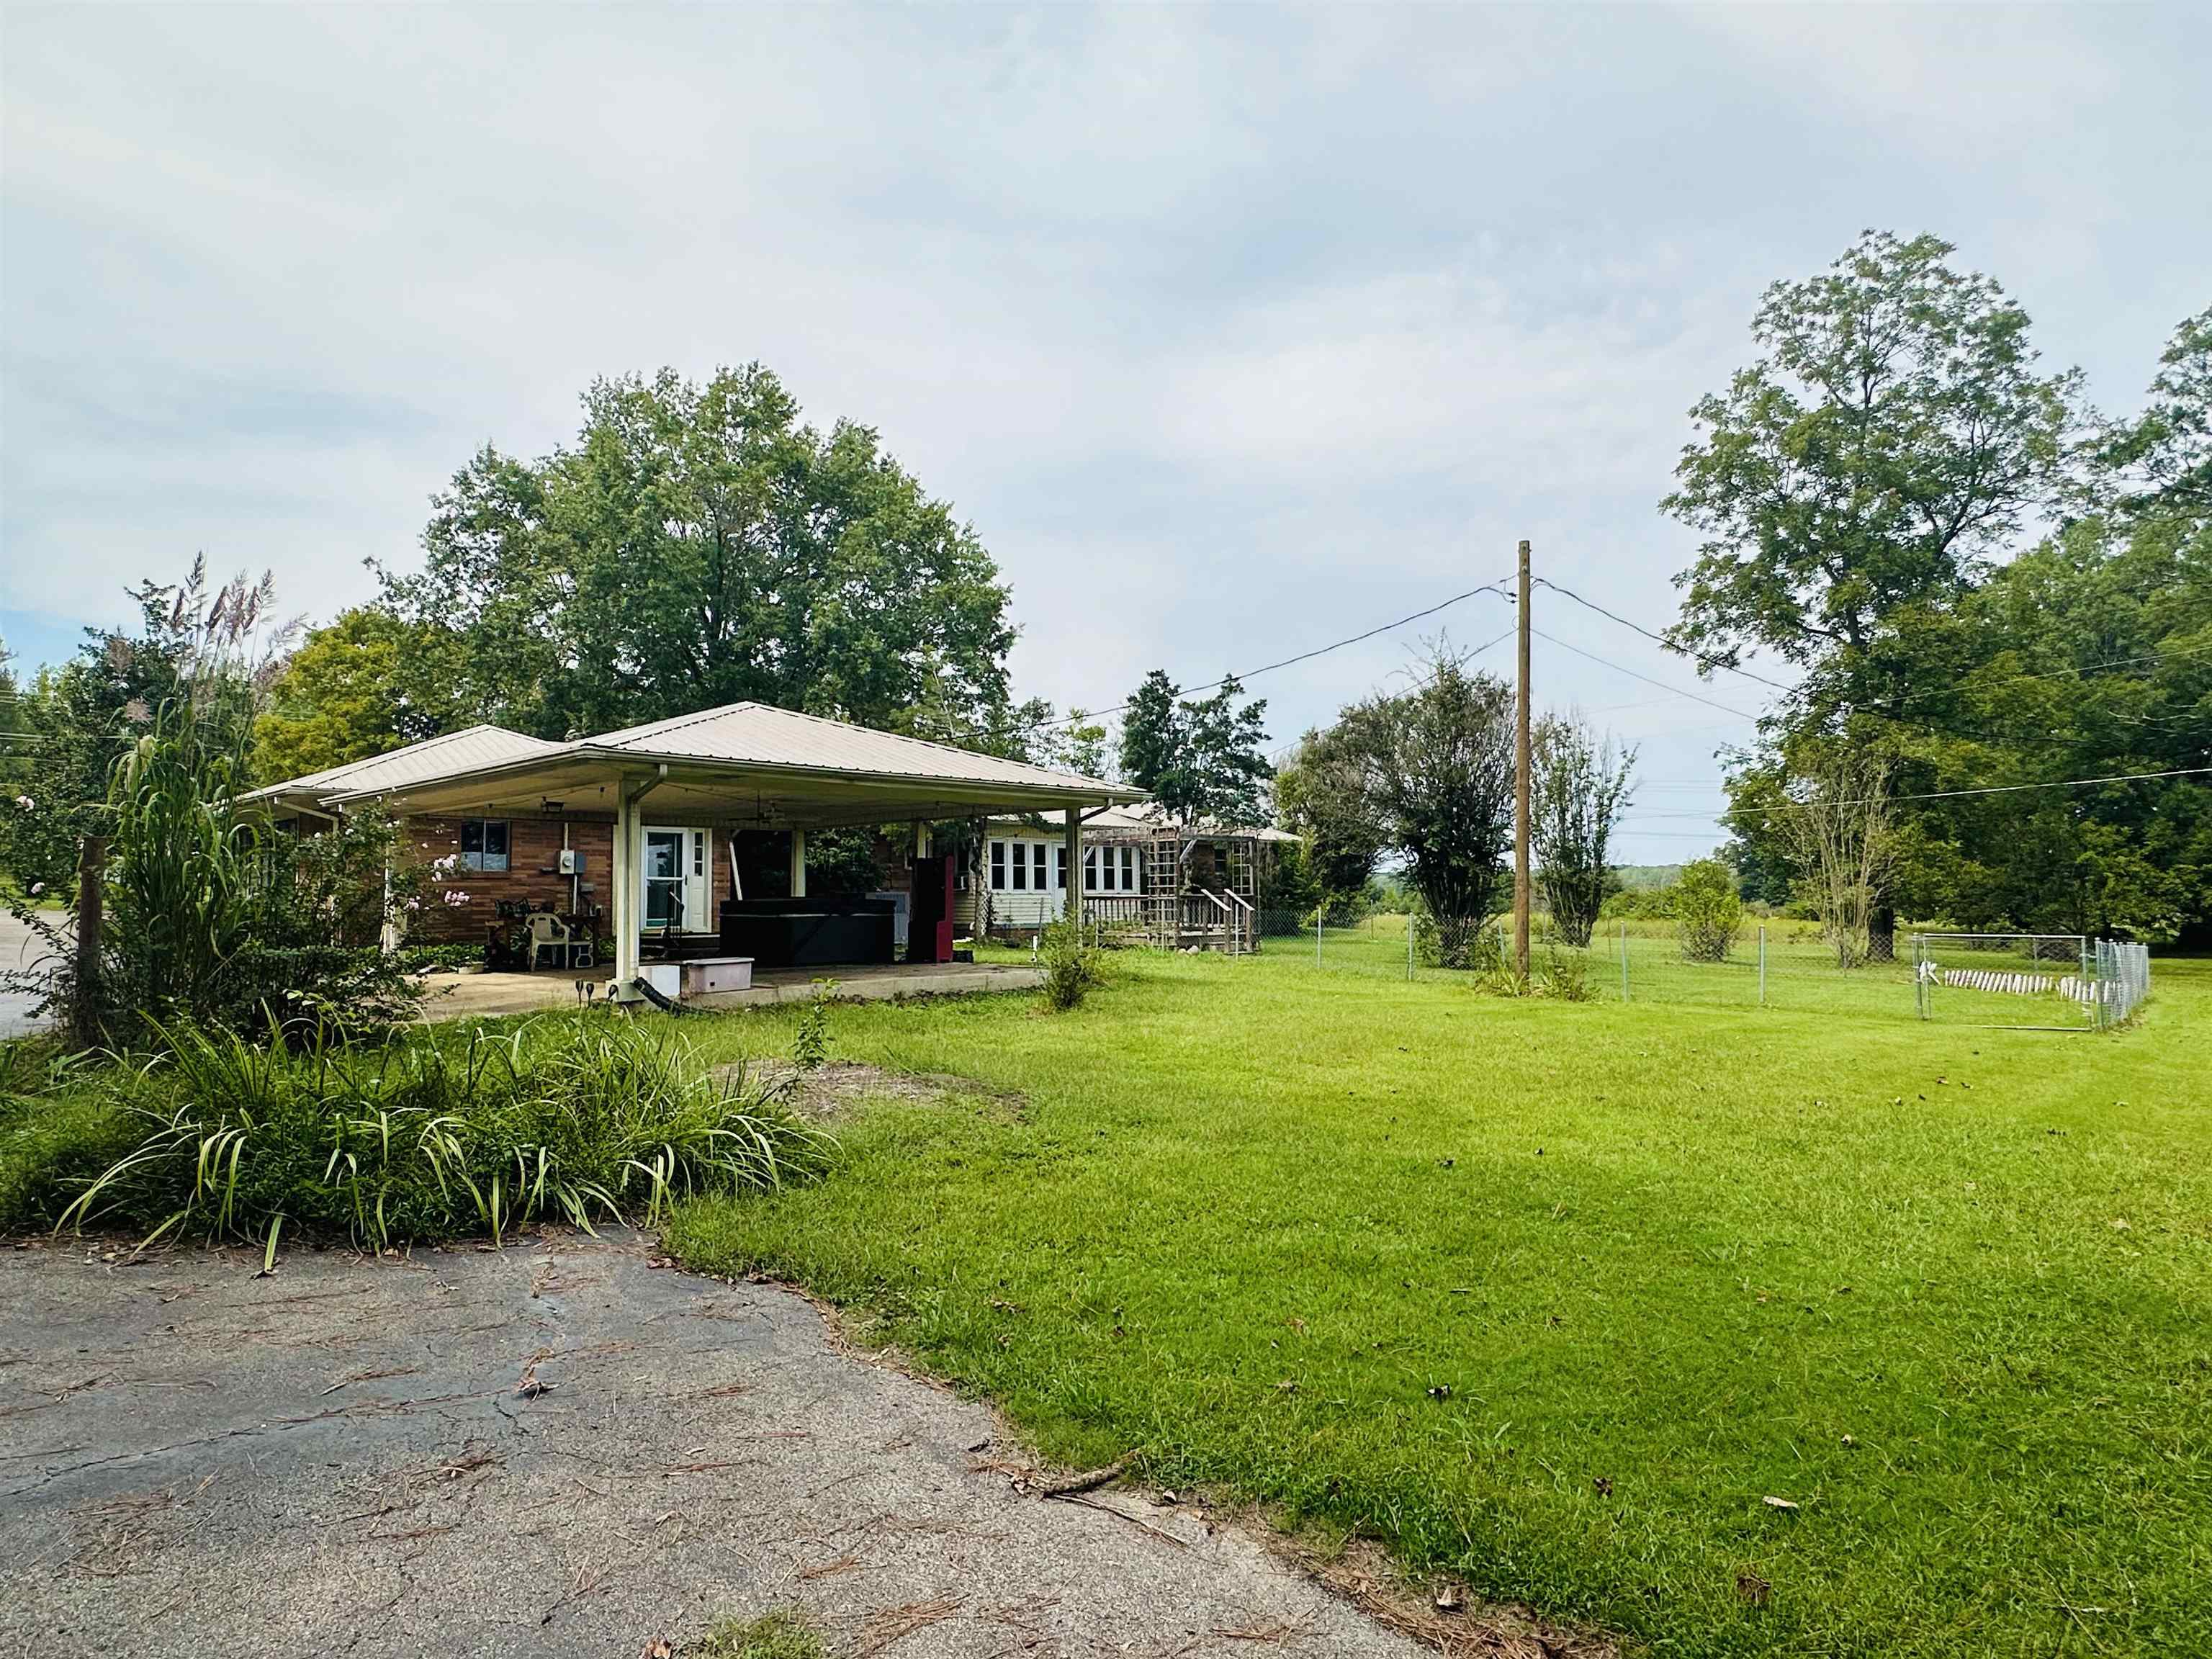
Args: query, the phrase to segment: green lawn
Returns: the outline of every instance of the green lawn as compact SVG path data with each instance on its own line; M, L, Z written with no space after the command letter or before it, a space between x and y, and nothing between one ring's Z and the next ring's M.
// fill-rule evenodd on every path
M846 1123L842 1168L823 1185L768 1199L701 1204L678 1216L672 1241L698 1266L770 1270L880 1315L880 1328L948 1376L1000 1400L1052 1455L1087 1464L1136 1447L1154 1479L1222 1483L1304 1518L1371 1530L1416 1565L1453 1568L1487 1593L1613 1628L1662 1653L2212 1654L2212 964L2159 963L2159 995L2136 1028L2108 1035L2045 1035L1776 1008L1498 1002L1443 979L1315 969L1310 952L1276 947L1255 962L1130 954L1119 983L1066 1016L1012 998L839 1011L839 1057L974 1077L1028 1103L884 1104ZM688 1022L714 1048L786 1046L785 1018Z

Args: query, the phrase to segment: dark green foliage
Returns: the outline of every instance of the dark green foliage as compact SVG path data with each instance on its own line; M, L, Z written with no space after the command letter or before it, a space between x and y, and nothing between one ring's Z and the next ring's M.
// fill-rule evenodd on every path
M770 371L754 364L695 384L671 371L597 381L585 396L583 426L571 446L531 463L486 448L455 475L423 536L427 561L418 574L385 574L381 605L426 641L410 654L409 699L447 710L446 724L486 719L550 738L610 729L748 699L972 746L998 747L1012 732L1004 659L1013 635L995 565L973 533L882 449L870 428L842 422L825 433L802 422L796 401Z
M1609 739L1601 740L1581 720L1554 716L1543 719L1534 729L1532 830L1539 890L1554 925L1570 945L1584 948L1613 881L1607 854L1610 837L1628 794L1636 749L1618 750Z
M204 561L196 559L184 582L167 586L149 581L131 591L142 616L137 634L89 629L76 658L33 675L7 713L9 728L24 734L24 744L5 745L6 798L0 801L0 868L25 895L52 899L72 894L82 837L111 832L107 805L114 769L127 750L149 732L161 710L189 701L205 753L237 753L252 719L255 676L266 668L265 656L290 630L270 618L274 587L266 575L257 583L242 575L210 588Z
M1733 872L1722 860L1709 858L1686 863L1673 893L1673 912L1685 957L1692 962L1717 963L1727 960L1741 926L1742 906Z
M610 1014L525 1024L509 1035L419 1032L354 1045L320 1027L296 1047L258 1045L234 1033L191 1025L162 1030L161 1051L149 1058L113 1056L74 1067L13 1105L0 1224L122 1226L146 1234L263 1241L302 1231L374 1246L479 1232L495 1237L538 1220L656 1219L678 1196L771 1187L819 1170L827 1143L790 1115L783 1087L707 1073L671 1034Z
M1942 793L2212 765L2212 312L2185 320L2166 351L2144 415L2076 443L2077 377L2038 375L2023 313L1987 279L1952 270L1943 243L1869 235L1826 276L1772 289L1754 327L1762 357L1695 412L1705 430L1685 456L1668 509L1706 532L1674 638L1717 661L1765 647L1806 668L1731 777L1730 851L1748 897L1779 906L1802 879L1775 812L1784 780L1836 742L1882 755L1898 804L1896 849L1878 907L1966 928L2075 932L2212 943L2212 786L2198 776L1975 798ZM2039 514L2062 526L2023 552L2013 542Z
M1322 890L1314 875L1313 862L1304 842L1291 842L1263 845L1261 853L1257 907L1263 914L1280 917L1310 917L1322 898Z
M1365 727L1357 720L1341 720L1332 726L1305 733L1289 763L1277 775L1273 787L1277 810L1285 827L1304 837L1316 886L1334 899L1364 890L1389 838L1389 826L1382 818L1370 776L1371 756Z
M1513 693L1492 676L1465 672L1455 658L1442 655L1419 690L1401 696L1376 699L1346 710L1343 718L1366 753L1375 811L1404 864L1404 876L1438 927L1441 959L1449 966L1469 965L1484 920L1498 909L1506 853L1511 843L1514 803Z
M1415 957L1419 966L1487 973L1502 966L1505 958L1493 917L1462 918L1440 928L1433 914L1417 895L1407 922L1413 932Z
M1072 921L1064 920L1048 924L1040 935L1039 953L1047 975L1042 994L1047 1006L1056 1012L1066 1012L1080 1006L1090 991L1103 981L1103 953L1085 942L1082 928Z
M1674 636L1686 648L1725 658L1761 646L1811 668L1810 695L1832 708L1875 707L1900 690L1893 648L1923 606L1957 596L2017 524L2061 487L2079 392L2078 375L2039 376L2024 312L1987 277L1952 269L1948 243L1869 232L1823 275L1769 288L1752 329L1761 356L1692 410L1701 436L1685 453L1666 509L1705 535L1698 562L1677 580L1687 591Z
M807 838L807 884L809 895L824 898L847 898L862 896L880 886L883 878L875 857L875 832L868 828L824 829L810 833Z
M331 1019L357 1029L388 1026L410 1014L419 994L398 960L379 948L389 904L404 902L414 884L391 823L374 812L355 815L321 835L301 836L272 831L257 810L240 801L242 729L210 724L199 702L185 697L164 705L115 769L104 821L112 838L97 982L78 984L72 957L56 945L52 959L62 965L52 994L67 1007L89 1002L97 1028L115 1045L138 1043L155 1024L180 1019L251 1031L291 1031Z
M1123 715L1121 751L1122 777L1151 794L1160 809L1180 824L1254 825L1263 821L1265 786L1271 772L1264 756L1263 699L1237 707L1243 688L1232 676L1205 700L1186 701L1163 671L1153 670L1132 696Z

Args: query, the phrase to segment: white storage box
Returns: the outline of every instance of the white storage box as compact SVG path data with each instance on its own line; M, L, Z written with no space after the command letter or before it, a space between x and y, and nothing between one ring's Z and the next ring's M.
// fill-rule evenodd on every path
M683 994L693 996L744 990L751 988L753 958L738 957L696 958L681 963Z

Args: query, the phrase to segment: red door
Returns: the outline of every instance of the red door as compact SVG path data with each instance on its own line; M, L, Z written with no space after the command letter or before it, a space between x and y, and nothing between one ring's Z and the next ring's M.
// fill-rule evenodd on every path
M951 855L920 856L915 860L912 906L909 919L908 961L946 963L952 960L954 919L954 864Z

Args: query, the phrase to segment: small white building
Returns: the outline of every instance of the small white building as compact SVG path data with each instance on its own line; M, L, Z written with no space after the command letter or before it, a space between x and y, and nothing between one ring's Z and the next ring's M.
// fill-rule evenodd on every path
M1194 945L1239 952L1257 947L1255 913L1260 862L1273 846L1297 837L1266 826L1179 826L1147 804L1106 808L1085 816L1082 847L1085 921L1141 927L1170 947ZM976 862L979 890L968 892L962 922L971 930L1019 935L1063 918L1068 886L1065 837L1060 830L1015 818L988 819Z

